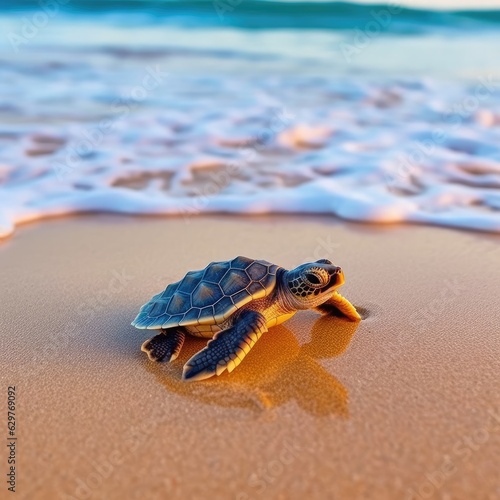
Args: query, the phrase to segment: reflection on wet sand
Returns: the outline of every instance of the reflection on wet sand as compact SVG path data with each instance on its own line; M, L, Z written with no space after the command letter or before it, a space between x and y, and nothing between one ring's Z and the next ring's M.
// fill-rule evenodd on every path
M171 392L209 404L225 407L236 407L256 411L278 407L283 404L295 400L298 406L308 413L318 416L334 415L348 417L348 392L341 382L322 367L318 360L339 356L346 350L359 324L336 318L321 317L314 324L309 342L300 345L294 334L284 326L275 327L263 336L238 368L230 374L226 372L220 376L197 383L186 383L181 380L182 367L191 356L205 345L205 341L193 338L187 340L178 359L172 363L152 363L144 357L144 366Z

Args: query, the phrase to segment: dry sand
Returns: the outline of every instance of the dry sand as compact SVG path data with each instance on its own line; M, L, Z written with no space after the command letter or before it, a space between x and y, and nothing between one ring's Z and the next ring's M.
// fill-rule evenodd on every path
M424 227L373 227L298 217L154 219L99 216L58 219L21 228L12 239L0 244L0 322L2 398L1 414L4 421L7 385L16 385L18 404L18 498L41 499L262 499L396 499L413 498L500 499L500 308L499 304L500 252L499 237ZM234 373L204 382L188 384L180 382L182 365L204 342L190 338L179 359L171 365L150 363L139 347L148 335L129 326L140 306L168 283L213 260L229 259L239 254L266 259L290 268L308 259L327 257L344 268L347 280L342 292L359 307L366 319L358 325L304 311L264 336ZM2 447L0 470L4 479L7 469L6 447ZM4 485L0 497L11 498ZM5 438L7 423L0 423Z

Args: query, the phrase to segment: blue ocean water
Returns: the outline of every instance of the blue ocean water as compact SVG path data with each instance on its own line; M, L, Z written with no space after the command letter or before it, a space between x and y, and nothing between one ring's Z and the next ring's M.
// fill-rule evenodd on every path
M380 223L407 221L492 231L500 231L500 10L428 10L381 4L357 4L342 2L280 2L251 0L197 1L112 1L54 0L1 2L0 9L0 235L11 234L17 223L62 213L101 211L193 215L204 212L260 213L271 212L329 213L347 219Z
M401 34L427 32L435 28L468 29L484 29L500 23L500 10L490 9L464 9L432 10L405 6L398 2L390 4L379 3L325 2L253 0L102 0L54 0L54 4L59 4L65 11L80 14L121 14L125 16L140 14L136 22L143 22L144 18L150 16L150 22L165 23L187 26L219 26L222 19L227 26L249 29L310 29L349 30L358 25L373 20L373 13L386 10L396 15L386 27L387 31ZM39 9L45 3L35 0L18 0L14 2L2 0L0 7L4 12L19 12ZM434 3L439 8L439 0Z

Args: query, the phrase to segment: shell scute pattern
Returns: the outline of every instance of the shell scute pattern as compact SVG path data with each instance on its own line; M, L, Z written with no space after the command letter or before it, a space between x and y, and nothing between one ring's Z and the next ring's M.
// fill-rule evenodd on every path
M176 315L183 311L187 311L191 306L191 297L188 295L181 292L176 292L172 297L169 304L166 312L171 315Z
M208 305L201 309L201 313L199 318L198 320L198 324L205 324L213 322L212 319L214 316L214 306L212 305Z
M255 295L265 290L265 289L261 283L259 282L253 282L249 285L248 290L251 295Z
M178 286L178 291L184 292L188 294L191 294L193 290L196 285L200 280L201 276L196 275L199 273L194 273L190 274L188 273L183 279L180 283L179 288Z
M261 298L269 294L276 284L276 276L279 266L263 261L258 261L244 257L237 257L231 261L217 262L212 263L202 270L188 272L184 278L178 282L168 285L164 291L156 295L146 304L142 307L139 314L133 323L136 327L152 329L167 328L178 326L201 325L212 325L227 319L237 310L253 300Z
M251 259L249 259L245 257L237 257L233 259L230 263L231 268L236 269L240 269L244 270L251 265L255 261Z
M223 291L227 295L232 295L240 291L248 286L250 280L245 272L241 270L236 269L232 269L226 272L220 283Z
M155 322L158 320L155 318L148 318L147 313L145 314L141 314L141 319L140 317L142 327L145 328L147 328L150 323Z
M216 317L217 316L223 315L223 316L228 312L230 311L235 312L237 308L230 297L229 296L225 296L215 304L214 309Z
M201 309L196 307L192 307L189 311L186 312L182 321L180 322L183 324L196 324L201 314Z
M171 316L168 322L169 327L172 326L178 326L180 322L183 318L185 314L179 314Z
M265 277L268 272L268 267L265 265L259 262L253 262L246 270L246 272L250 278L251 279L255 281L259 281Z
M160 294L154 296L149 303L151 303L156 300L161 299L162 299L167 302L169 302L172 296L175 292L178 286L178 282L170 285ZM144 308L147 304L143 306Z
M218 284L209 282L201 281L196 287L192 293L192 304L194 307L198 307L202 309L208 304L212 304L218 301L222 297L223 293Z
M160 316L165 314L168 306L169 302L164 300L159 300L155 302L154 302L149 312L149 316L153 318L156 318Z
M235 304L237 305L241 303L246 303L251 297L252 296L250 292L246 289L244 289L232 295L232 298Z
M220 280L220 277L225 275L230 268L230 262L214 262L209 264L206 269L203 276L203 281L211 282L218 284Z

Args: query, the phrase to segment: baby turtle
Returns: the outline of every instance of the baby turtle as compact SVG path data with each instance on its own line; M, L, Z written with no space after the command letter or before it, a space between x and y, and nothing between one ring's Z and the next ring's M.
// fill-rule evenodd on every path
M223 373L226 369L231 372L238 366L256 342L268 329L289 319L299 310L314 308L322 313L343 316L355 322L361 319L354 306L336 291L345 282L342 270L326 259L301 265L290 271L268 262L239 256L230 261L214 262L202 270L188 272L181 281L168 285L164 291L156 295L142 307L132 325L140 329L160 330L159 334L143 343L142 349L152 361L173 361L179 354L187 333L198 337L213 338L206 347L189 359L184 367L182 380L201 380Z

